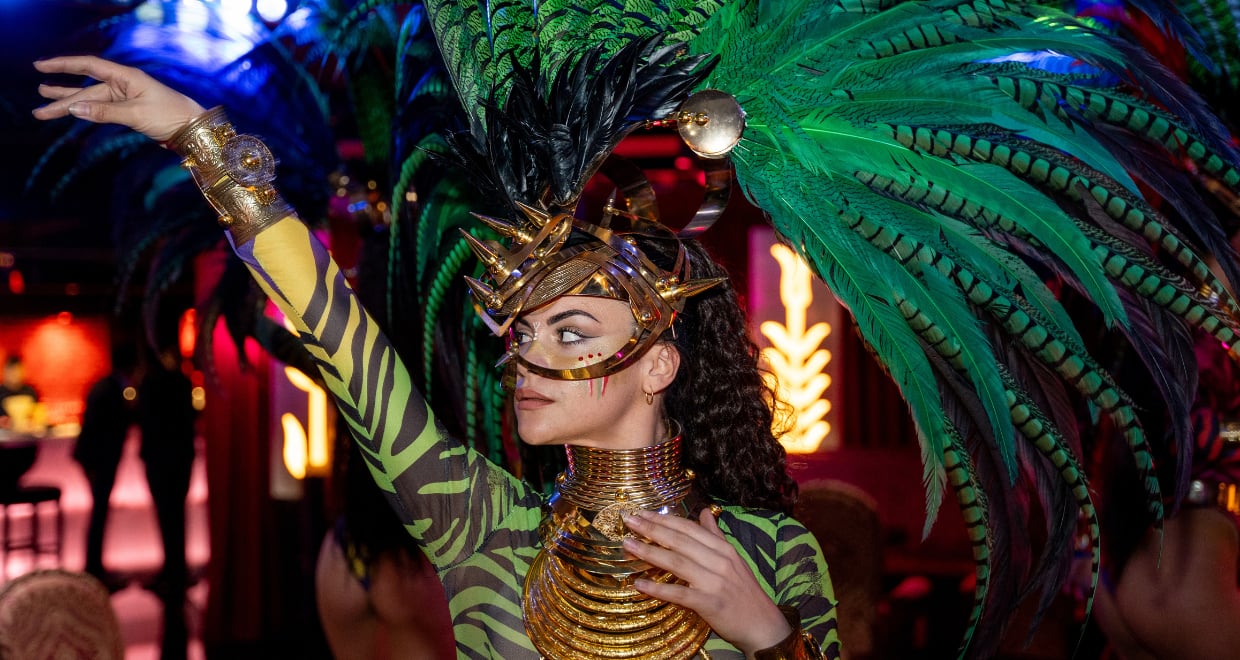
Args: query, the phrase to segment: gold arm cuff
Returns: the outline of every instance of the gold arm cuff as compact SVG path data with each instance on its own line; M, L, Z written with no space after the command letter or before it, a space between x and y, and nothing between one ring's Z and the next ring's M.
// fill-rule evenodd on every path
M755 660L822 660L824 656L813 636L801 629L800 613L794 608L785 606L780 606L781 611L792 628L792 632L780 642L774 646L753 652Z
M189 171L206 198L218 214L220 225L228 230L237 246L245 244L265 228L294 213L293 209L284 201L272 185L275 177L275 159L263 143L254 136L237 134L228 120L222 107L216 106L196 118L174 135L167 143L168 148L183 157L182 165Z

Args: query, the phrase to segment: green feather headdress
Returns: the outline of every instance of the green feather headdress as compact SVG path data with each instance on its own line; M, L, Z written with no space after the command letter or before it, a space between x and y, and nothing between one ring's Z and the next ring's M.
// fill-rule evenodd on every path
M954 494L969 526L978 579L976 602L962 651L984 656L994 651L1015 602L1037 591L1045 608L1064 579L1079 518L1092 539L1095 586L1099 562L1097 517L1081 465L1075 406L1108 418L1128 447L1146 493L1146 517L1157 526L1187 483L1191 394L1195 389L1190 330L1233 346L1240 329L1236 299L1206 262L1212 256L1235 282L1236 257L1222 237L1211 188L1233 197L1240 191L1238 160L1208 108L1156 64L1053 8L1028 2L871 0L540 2L443 2L426 5L438 43L470 123L465 161L486 172L500 200L568 210L593 169L635 122L667 114L696 87L733 94L744 109L747 127L730 157L742 189L851 312L864 342L898 385L916 423L924 466L928 528L946 492ZM1057 280L1091 303L1099 320L1125 336L1165 405L1174 448L1171 488L1165 490L1154 464L1161 434L1146 430L1134 400L1087 347L1078 323L1048 286ZM638 99L651 88L664 94L631 116L583 99ZM1046 548L1038 558L1029 556L1029 515L1044 512ZM563 94L563 83L593 77L612 82L588 94ZM642 67L676 82L629 75ZM1038 63L1047 57L1062 65L1058 71ZM703 60L718 61L703 79Z

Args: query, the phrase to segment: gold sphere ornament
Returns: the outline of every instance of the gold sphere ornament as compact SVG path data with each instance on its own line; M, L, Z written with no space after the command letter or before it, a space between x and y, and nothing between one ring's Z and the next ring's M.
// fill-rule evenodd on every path
M223 145L221 152L223 169L240 186L257 188L269 186L275 179L276 160L264 144L254 136L246 135L236 135Z
M676 116L679 134L689 148L701 157L711 159L723 158L738 144L745 127L745 115L734 96L721 91L708 89L694 93L682 104Z
M259 169L263 163L260 155L252 151L247 151L241 155L240 162L241 166L247 170L253 171Z

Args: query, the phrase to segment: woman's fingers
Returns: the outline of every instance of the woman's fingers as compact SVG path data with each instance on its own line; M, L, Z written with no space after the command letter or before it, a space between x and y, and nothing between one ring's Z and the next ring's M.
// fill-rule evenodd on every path
M40 94L54 101L35 110L34 117L45 120L61 117L67 114L96 123L113 123L128 126L157 141L164 142L205 110L195 101L164 85L140 70L93 56L66 56L35 62L34 67L42 73L86 76L100 82L82 88L54 85L40 85Z
M643 510L626 517L626 524L631 522L648 530L652 533L670 540L676 540L683 536L700 543L712 543L710 534L697 522L670 514L662 514ZM643 532L649 538L654 540L658 539ZM703 510L704 515L709 516L709 510ZM714 521L713 515L709 520Z
M117 123L137 128L143 117L136 116L133 109L124 105L127 101L139 97L149 87L159 85L139 70L92 56L68 56L35 62L35 68L44 73L80 75L100 81L83 88L55 85L39 85L39 94L55 101L34 111L35 117L42 119L49 119L71 114L76 117L98 123Z
M624 549L634 556L652 565L667 571L692 584L696 582L706 572L699 561L695 560L691 555L684 554L680 548L673 550L633 538L629 538L624 541Z
M664 583L642 578L637 580L635 586L642 592L657 599L678 605L696 611L704 609L704 599L699 591L685 585L676 583Z
M80 75L88 76L102 82L124 81L133 77L146 77L140 70L93 56L62 56L34 62L34 67L42 73Z
M721 578L718 569L713 570L704 565L694 557L681 552L646 543L634 538L627 538L624 543L626 551L638 558L671 573L689 584L663 583L647 579L638 579L633 585L639 590L658 599L677 604L701 613L713 611L718 608L719 585L713 583Z
M702 557L717 556L727 544L726 540L711 534L696 522L676 516L642 511L625 518L625 524L650 541L665 548L673 549L686 555Z
M763 589L750 569L724 535L710 511L702 511L697 522L674 516L642 512L625 518L625 524L651 542L628 537L624 542L624 550L639 559L669 572L687 584L663 583L645 579L635 580L634 587L647 595L694 610L722 637L747 653L757 649L766 648L786 637L792 631L782 613Z
M693 585L698 585L727 570L729 553L734 552L724 537L713 534L697 523L677 516L656 514L651 512L641 512L625 519L626 525L650 541L649 543L636 539L627 539L625 543L626 550L648 563L668 571ZM713 516L710 522L714 527Z
M726 538L722 530L720 529L716 518L709 508L701 510L699 517L699 526L709 532L714 536L726 543Z
M111 91L107 85L101 83L84 88L68 87L48 85L40 85L38 89L39 94L45 98L52 99L53 102L38 108L34 110L34 117L41 119L55 119L69 114L69 106L74 103L84 101L109 101L112 97Z
M108 90L105 85L94 85L86 88L60 86L45 84L39 84L37 92L43 97L47 99L58 100L67 98L76 94L81 94L101 87L106 94Z
M140 128L142 118L131 103L123 101L119 102L107 102L74 100L68 104L67 109L69 113L78 118L96 123L110 123L124 125L133 128Z

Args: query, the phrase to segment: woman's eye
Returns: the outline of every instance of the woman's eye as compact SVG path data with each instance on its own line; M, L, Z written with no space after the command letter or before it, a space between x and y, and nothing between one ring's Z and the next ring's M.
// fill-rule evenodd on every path
M526 344L532 340L532 336L526 333L518 331L512 332L512 341L519 345Z
M581 333L574 329L568 328L558 330L560 343L571 344L589 338L588 336Z

